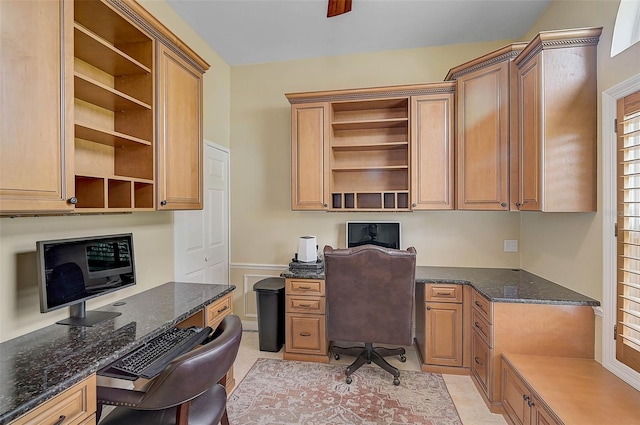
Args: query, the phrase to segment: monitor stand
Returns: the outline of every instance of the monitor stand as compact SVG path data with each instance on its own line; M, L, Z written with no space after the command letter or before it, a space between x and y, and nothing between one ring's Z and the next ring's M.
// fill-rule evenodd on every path
M83 302L76 304L70 306L70 317L55 323L72 326L77 326L90 327L102 322L106 321L121 315L121 312L94 311L86 311L86 305L84 301Z

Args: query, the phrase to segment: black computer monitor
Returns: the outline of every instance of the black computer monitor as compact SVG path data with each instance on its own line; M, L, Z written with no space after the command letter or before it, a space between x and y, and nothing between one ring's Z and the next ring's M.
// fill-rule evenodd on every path
M382 221L348 221L346 224L346 244L347 248L369 244L381 246L389 248L401 249L401 227L400 222Z
M38 276L40 295L40 309L42 313L70 306L70 317L56 323L79 326L91 326L121 314L116 312L91 311L87 313L85 301L136 284L135 265L132 233L124 234L73 238L69 239L40 241L36 242Z

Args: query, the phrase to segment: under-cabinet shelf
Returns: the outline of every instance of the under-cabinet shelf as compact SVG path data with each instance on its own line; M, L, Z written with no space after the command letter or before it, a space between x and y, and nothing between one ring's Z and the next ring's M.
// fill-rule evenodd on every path
M396 211L409 210L409 191L347 191L345 192L333 192L331 199L331 209L343 211L353 210L362 211Z
M74 77L75 97L79 99L111 111L116 111L141 109L152 110L151 105L134 98L94 80L75 72Z
M88 63L113 76L124 75L151 73L151 69L137 60L118 49L76 22L74 25L74 53L75 57Z
M153 196L154 185L152 180L139 179L115 176L110 177L85 175L75 175L75 190L77 201L76 208L85 212L104 212L106 208L111 212L123 212L145 210L154 210Z
M121 133L109 130L95 128L84 124L76 123L75 126L75 137L101 144L109 146L131 147L140 146L151 146L151 142Z

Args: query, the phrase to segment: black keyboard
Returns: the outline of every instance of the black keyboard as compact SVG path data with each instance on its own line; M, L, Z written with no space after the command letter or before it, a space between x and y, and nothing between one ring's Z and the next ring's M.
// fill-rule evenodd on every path
M175 358L189 351L207 338L212 331L212 327L206 327L200 330L192 328L184 329L175 327L165 332L134 351L126 355L111 365L115 369L137 376L150 379L158 375Z

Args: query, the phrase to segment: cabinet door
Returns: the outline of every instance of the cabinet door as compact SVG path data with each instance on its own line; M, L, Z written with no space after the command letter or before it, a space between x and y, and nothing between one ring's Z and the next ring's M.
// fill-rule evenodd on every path
M561 420L557 419L555 415L551 412L541 403L539 399L535 398L534 397L532 409L532 425L560 425L564 423Z
M2 109L0 130L0 213L55 211L72 211L74 206L66 201L74 196L73 149L73 4L66 1L1 1L0 6L0 24L1 36L0 61L2 65L1 91Z
M476 332L472 332L472 353L471 370L472 376L476 378L476 381L490 400L491 398L491 379L492 375L491 370L491 350L482 337Z
M169 210L202 209L203 189L203 170L202 101L202 73L196 69L164 45L158 43L158 85L157 96L158 122L158 158L157 165L159 210Z
M328 210L328 183L325 168L327 164L326 153L329 143L328 139L329 133L328 102L298 104L292 105L291 123L292 131L291 141L292 147L292 210Z
M502 389L502 406L503 414L508 418L510 422L516 425L520 425L529 424L530 414L531 409L528 404L530 397L530 392L526 389L525 385L509 366L502 362L502 377L501 381Z
M508 146L509 116L509 62L502 62L462 76L457 80L458 99L457 97L457 208L471 210L507 210L509 202L508 195Z
M412 97L411 102L411 206L412 210L431 210L454 209L454 197L453 114L453 93L444 94L417 96Z
M541 152L540 138L542 113L541 106L541 74L540 59L537 55L523 69L519 70L518 83L520 109L519 148L520 153L519 164L519 198L516 205L521 211L541 210L540 200L541 192L540 170Z
M462 304L448 303L426 303L426 330L425 363L446 366L462 366Z

